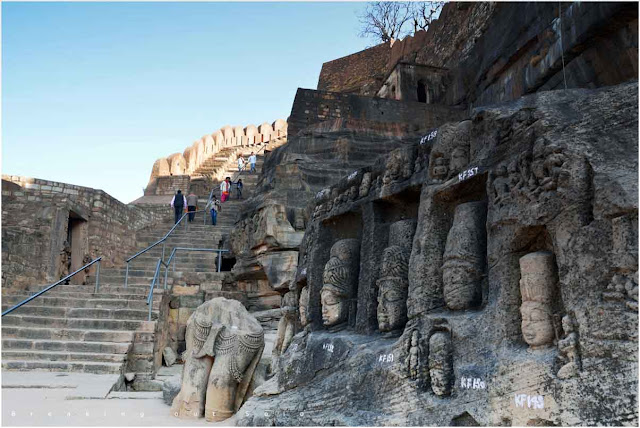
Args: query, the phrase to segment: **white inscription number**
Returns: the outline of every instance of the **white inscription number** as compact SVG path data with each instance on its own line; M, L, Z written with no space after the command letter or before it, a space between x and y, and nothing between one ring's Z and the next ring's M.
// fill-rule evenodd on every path
M353 172L348 176L348 181L350 181L354 179L358 174L358 171L357 170Z
M324 344L323 345L323 349L329 351L327 352L333 353L334 347L334 345L330 343L326 343Z
M515 404L517 408L522 408L526 407L532 409L544 409L544 400L543 396L537 395L531 396L527 394L515 394Z
M437 130L438 129L434 130L428 134L422 137L420 141L420 145L422 145L436 138L437 134Z
M459 181L463 181L470 178L474 176L478 173L478 167L474 167L464 171L458 174Z
M467 389L485 389L486 385L484 381L483 381L479 378L471 378L461 377L461 381L460 383L462 388Z
M379 355L378 362L385 363L392 363L394 359L394 357L393 353L389 353L391 354L387 354Z

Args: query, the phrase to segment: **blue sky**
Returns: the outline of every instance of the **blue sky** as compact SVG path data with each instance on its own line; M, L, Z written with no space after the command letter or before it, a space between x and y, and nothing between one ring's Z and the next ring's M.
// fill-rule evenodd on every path
M288 117L297 87L315 88L322 63L362 50L374 42L358 37L358 14L365 8L363 3L12 3L2 2L2 173L28 176L98 188L127 203L141 196L156 158L182 151L195 140L225 125L258 124Z

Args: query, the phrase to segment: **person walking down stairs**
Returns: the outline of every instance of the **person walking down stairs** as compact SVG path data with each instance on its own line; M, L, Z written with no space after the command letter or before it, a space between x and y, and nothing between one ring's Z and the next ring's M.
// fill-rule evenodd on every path
M174 208L175 216L174 223L178 223L182 215L184 208L187 204L186 198L179 189L172 199L171 203L171 207Z
M230 194L231 186L232 184L230 180L230 177L226 177L225 181L222 182L220 186L221 196L221 202L223 203L229 198Z
M255 152L251 152L251 154L248 159L250 164L250 172L253 173L256 171L256 165L257 159L255 154L253 153Z
M217 216L221 209L221 205L220 202L215 195L213 195L211 201L210 200L205 209L207 211L211 210L210 211L212 220L212 225L215 226L217 222Z
M195 192L191 191L187 197L186 200L189 214L188 215L188 220L189 222L193 222L195 216L195 212L197 207L198 196L193 193Z
M237 184L236 182L237 192L237 199L238 199L242 198L242 194L243 184L241 179L238 179Z
M238 164L238 171L242 171L244 168L246 162L245 161L242 155L239 155L237 160Z

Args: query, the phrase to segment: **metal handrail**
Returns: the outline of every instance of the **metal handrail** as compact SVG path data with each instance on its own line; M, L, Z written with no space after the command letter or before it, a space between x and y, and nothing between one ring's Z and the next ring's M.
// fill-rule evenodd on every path
M94 264L98 263L96 275L96 280L95 291L97 294L99 287L100 263L103 257L99 257L94 260L83 266L74 272L68 275L56 282L50 285L44 289L24 300L18 304L4 311L1 316L5 316L16 309L31 301L55 287L80 272Z
M221 254L230 251L228 250L216 249L198 248L175 247L172 251L166 263L163 262L165 267L164 288L166 291L167 287L167 279L168 271L175 255L178 250L189 251L219 252L217 267L217 272L221 272ZM174 265L174 272L175 270L175 263Z
M127 288L128 282L129 263L134 259L150 250L161 243L163 244L162 251L162 260L164 260L165 251L165 247L164 243L188 214L193 214L206 211L207 210L198 210L190 212L185 212L181 217L165 235L165 236L156 242L132 256L125 260L126 264L125 280L124 287ZM185 222L185 231L187 230L188 222Z
M161 264L165 263L159 257L156 267L153 279L150 288L149 294L147 300L147 304L149 308L148 320L151 321L152 316L153 298L153 293L159 272ZM167 268L165 265L165 272Z
M148 320L152 321L153 297L153 292L155 288L160 270L161 265L165 266L164 281L164 290L167 290L167 277L171 262L172 262L175 254L178 250L195 251L219 252L217 268L217 272L220 272L221 268L221 253L228 252L228 250L195 248L175 247L174 248L166 264L161 258L158 259L147 299L147 304L149 307ZM174 271L175 269L175 263L174 265Z

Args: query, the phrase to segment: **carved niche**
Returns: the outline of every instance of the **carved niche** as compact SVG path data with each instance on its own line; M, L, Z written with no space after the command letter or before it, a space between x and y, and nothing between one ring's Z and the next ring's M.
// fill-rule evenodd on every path
M330 250L330 260L326 263L323 275L323 285L321 291L322 317L324 325L329 327L342 324L348 320L355 304L356 291L359 267L359 241L355 239L344 239L336 242Z
M428 360L429 374L432 392L439 396L446 396L450 395L452 386L454 383L452 353L451 332L446 325L442 325L432 333L429 339Z
M389 232L389 245L383 252L380 277L377 281L378 291L378 299L377 316L379 329L384 332L404 328L407 321L407 307L406 303L408 292L408 266L416 224L415 220L402 220L391 224Z
M533 349L543 348L551 345L555 337L551 304L554 290L558 281L555 266L553 253L546 251L539 251L522 256L519 261L521 274L520 287L522 302L521 308L522 322L521 328L524 340Z
M454 310L468 309L479 304L482 299L482 281L484 273L486 253L486 207L484 202L469 202L458 205L455 209L453 223L448 235L446 243L442 269L443 273L443 291L445 303L449 309Z

